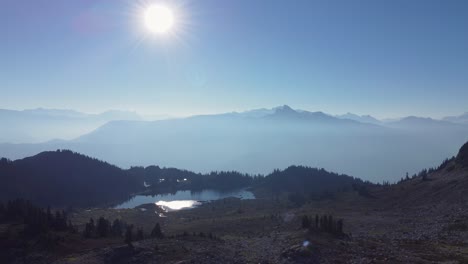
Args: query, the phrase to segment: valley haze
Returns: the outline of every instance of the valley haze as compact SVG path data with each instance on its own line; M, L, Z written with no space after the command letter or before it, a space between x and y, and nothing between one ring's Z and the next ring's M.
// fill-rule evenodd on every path
M467 114L436 119L411 116L392 120L379 120L369 115L356 115L351 113L337 115L294 109L286 105L269 109L265 108L241 112L173 118L162 116L150 119L134 112L110 111L99 114L86 114L71 110L41 109L20 111L0 110L0 117L6 128L0 134L0 156L15 159L23 158L44 151L58 149L69 149L110 162L124 168L136 165L146 166L156 164L161 166L181 168L201 172L217 170L233 170L253 174L266 174L278 168L283 169L293 164L324 168L375 182L396 181L405 176L406 172L412 174L418 172L420 168L436 166L441 160L455 155L460 145L468 140L468 123Z

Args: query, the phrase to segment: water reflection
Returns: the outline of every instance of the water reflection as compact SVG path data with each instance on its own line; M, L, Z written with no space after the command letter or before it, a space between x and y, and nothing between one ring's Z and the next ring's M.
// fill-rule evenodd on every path
M159 201L155 203L155 204L159 206L165 211L171 211L185 209L192 208L201 204L201 202L193 200L178 200L174 201Z
M180 210L175 208L183 205L182 209L183 208L191 208L194 206L192 205L185 206L184 202L189 201L209 201L221 199L230 197L234 197L242 199L255 199L253 193L244 189L237 190L228 192L221 192L213 190L204 190L196 192L190 191L178 191L172 194L146 195L137 195L133 197L129 200L123 203L118 205L113 208L120 209L134 208L143 204L153 204L159 202L164 202L166 203L175 201L178 202L183 202L181 203L176 203L170 205L176 207L171 210Z

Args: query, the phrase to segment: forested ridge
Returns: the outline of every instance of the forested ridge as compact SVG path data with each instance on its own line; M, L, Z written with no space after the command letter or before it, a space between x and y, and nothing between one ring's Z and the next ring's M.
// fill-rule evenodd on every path
M234 171L217 171L205 174L172 168L162 168L158 166L134 167L126 170L97 159L67 150L59 150L45 152L23 159L12 161L4 158L0 160L0 200L5 200L20 198L30 200L42 206L65 207L69 206L84 207L108 205L128 199L133 194L143 192L153 194L174 192L178 190L188 190L197 191L205 189L212 189L220 191L227 191L249 187L266 190L272 193L287 192L302 193L308 195L320 195L327 192L332 192L354 188L365 184L362 180L346 175L341 175L321 169L299 166L291 166L283 170L276 170L267 175L253 175L245 174Z

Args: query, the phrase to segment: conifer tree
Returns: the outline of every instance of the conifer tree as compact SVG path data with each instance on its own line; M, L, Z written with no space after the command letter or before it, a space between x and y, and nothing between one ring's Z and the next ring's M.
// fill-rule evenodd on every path
M126 228L125 237L124 242L128 244L128 245L132 247L133 236L132 232L133 234L133 225L128 225Z
M97 228L97 233L99 237L107 237L109 233L110 227L109 221L104 218L105 217L101 217L98 219Z
M136 239L137 241L145 239L144 238L144 233L142 228L138 228L137 230Z
M160 224L158 223L157 222L151 233L151 237L156 238L162 238L164 236L161 230Z
M119 219L115 219L113 222L111 230L112 230L112 234L115 236L121 236L122 234L122 224L120 220Z

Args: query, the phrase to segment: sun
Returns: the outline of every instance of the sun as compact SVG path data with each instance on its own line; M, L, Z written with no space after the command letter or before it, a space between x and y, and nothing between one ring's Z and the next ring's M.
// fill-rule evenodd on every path
M144 15L144 20L146 28L152 33L161 34L167 33L173 28L174 24L174 16L172 10L166 6L157 4L153 4L146 8Z

